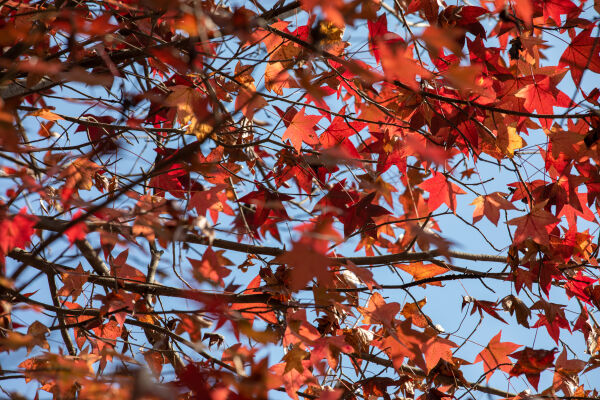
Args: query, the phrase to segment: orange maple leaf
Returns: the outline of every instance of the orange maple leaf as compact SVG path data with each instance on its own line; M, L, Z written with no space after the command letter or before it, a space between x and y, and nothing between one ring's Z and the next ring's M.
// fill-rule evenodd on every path
M396 302L386 303L382 296L376 291L370 298L366 308L358 307L358 309L363 316L363 324L381 324L391 329L393 319L400 310L400 304Z
M319 140L315 133L314 126L321 120L322 116L316 115L305 115L305 107L303 107L294 117L282 137L284 141L288 139L296 151L300 153L302 142L312 145L319 143Z
M497 226L500 214L499 209L509 210L513 210L517 208L509 201L505 198L503 193L495 192L488 195L480 196L475 199L471 204L476 206L476 207L473 213L473 223L475 223L482 219L484 215L493 223Z
M208 247L203 256L202 260L196 260L188 258L194 269L194 275L198 281L208 280L219 284L220 286L224 286L223 278L228 276L232 271L223 265L232 265L231 261L222 256L223 251L214 252L211 247Z
M475 363L483 361L485 369L484 372L486 375L486 380L489 381L491 377L498 367L502 371L508 372L511 369L512 363L507 356L522 346L509 342L500 342L502 330L497 335L493 337L485 348L476 356Z

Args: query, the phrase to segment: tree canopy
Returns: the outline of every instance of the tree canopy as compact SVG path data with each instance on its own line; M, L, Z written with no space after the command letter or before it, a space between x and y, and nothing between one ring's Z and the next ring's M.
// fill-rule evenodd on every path
M600 163L600 3L581 0L328 0L228 1L200 0L2 0L0 8L0 388L9 398L104 399L423 399L600 399L599 251Z

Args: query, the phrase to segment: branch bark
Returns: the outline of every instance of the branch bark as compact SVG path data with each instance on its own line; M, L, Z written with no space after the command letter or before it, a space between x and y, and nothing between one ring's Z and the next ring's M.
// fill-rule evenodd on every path
M442 252L438 250L423 252L406 252L377 256L351 257L330 257L332 264L342 265L350 261L357 265L387 264L406 261L419 261L430 260L440 256L473 261L507 263L507 257L500 255L479 254L455 251ZM211 246L229 250L258 255L278 256L286 253L283 248L245 244L216 238L211 241L193 233L188 233L181 237L180 241L184 242ZM86 222L88 230L105 230L115 232L120 232L125 235L132 236L131 227L123 224L100 222ZM57 232L61 232L67 229L68 221L50 218L43 216L38 216L38 222L35 228Z

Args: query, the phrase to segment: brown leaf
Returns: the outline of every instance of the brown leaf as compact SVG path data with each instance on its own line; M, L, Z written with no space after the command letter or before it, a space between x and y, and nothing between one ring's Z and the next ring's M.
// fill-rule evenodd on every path
M83 285L87 283L90 273L83 270L81 262L76 269L72 271L66 272L61 274L61 277L64 284L57 294L64 297L71 296L73 301L76 301L79 296L82 292Z

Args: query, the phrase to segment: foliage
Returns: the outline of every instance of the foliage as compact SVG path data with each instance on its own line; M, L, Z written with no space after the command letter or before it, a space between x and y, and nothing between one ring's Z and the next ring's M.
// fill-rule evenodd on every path
M4 393L87 399L114 398L248 399L282 397L315 399L468 398L598 398L600 284L598 277L600 182L600 92L594 85L600 72L599 3L571 0L505 0L447 3L442 0L317 0L216 3L212 0L43 1L7 0L0 4L0 157L2 161L0 219L0 344Z

